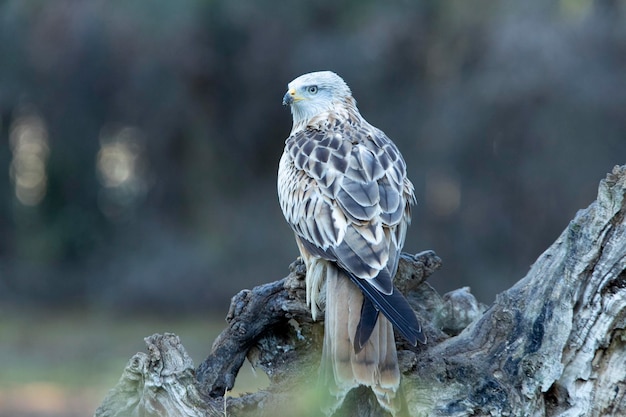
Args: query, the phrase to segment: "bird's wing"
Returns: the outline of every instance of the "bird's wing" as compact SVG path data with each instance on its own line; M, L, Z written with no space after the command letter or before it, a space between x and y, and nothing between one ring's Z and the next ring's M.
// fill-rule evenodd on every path
M288 137L279 172L279 197L284 214L304 248L315 256L335 262L361 289L380 311L387 316L412 343L424 339L414 314L405 315L410 308L402 296L393 288L392 280L397 268L400 253L410 218L410 207L414 200L413 187L406 177L406 166L396 146L379 130L370 126L356 126L331 119L319 128L308 128ZM359 343L366 341L376 321L376 314L366 314L363 319L372 319L361 323Z
M406 178L406 166L396 146L379 130L370 126L359 128L342 123L326 129L305 129L288 138L283 159L293 162L291 169L281 169L283 179L279 178L279 193L284 214L298 236L313 253L326 259L332 260L355 277L366 280L379 291L385 294L392 294L392 277L395 273L407 226L410 220L410 205L414 199L412 186Z

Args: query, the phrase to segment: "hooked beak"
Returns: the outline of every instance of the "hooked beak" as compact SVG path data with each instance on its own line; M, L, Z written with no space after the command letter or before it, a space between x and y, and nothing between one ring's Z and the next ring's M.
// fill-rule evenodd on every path
M302 97L296 95L296 92L294 88L292 88L284 95L282 104L286 106L289 105L293 104L294 102L302 100Z

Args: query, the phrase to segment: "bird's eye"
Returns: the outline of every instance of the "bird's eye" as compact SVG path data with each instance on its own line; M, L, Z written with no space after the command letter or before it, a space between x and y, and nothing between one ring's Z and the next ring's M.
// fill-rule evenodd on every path
M312 85L307 87L307 90L309 94L316 94L318 90L318 87L316 85Z

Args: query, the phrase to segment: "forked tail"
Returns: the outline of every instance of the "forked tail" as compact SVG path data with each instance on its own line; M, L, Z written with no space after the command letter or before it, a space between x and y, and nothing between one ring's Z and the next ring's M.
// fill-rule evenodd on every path
M325 326L321 373L322 381L329 389L335 401L327 406L325 411L331 414L339 407L350 390L361 385L371 387L382 407L393 413L397 410L395 399L400 380L396 349L392 324L383 315L379 316L369 338L358 353L355 352L355 336L361 317L361 311L364 298L360 289L340 270L331 267L327 268Z

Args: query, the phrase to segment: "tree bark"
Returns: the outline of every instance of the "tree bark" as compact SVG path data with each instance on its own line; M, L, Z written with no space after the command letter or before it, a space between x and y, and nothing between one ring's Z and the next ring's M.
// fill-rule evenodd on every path
M403 374L401 393L405 400L404 416L589 416L626 415L626 166L614 168L600 184L597 200L586 209L580 211L553 245L542 254L525 277L508 290L500 294L489 308L480 305L466 287L440 297L424 280L441 266L441 260L431 251L402 257L395 283L407 297L425 326L429 342L423 346L412 347L397 339L400 366ZM154 335L146 339L149 354L139 353L132 358L118 383L95 413L97 417L130 416L316 416L321 414L316 403L323 390L316 385L324 323L313 323L304 301L304 265L297 260L287 278L236 294L227 317L228 326L216 340L208 357L196 370L175 334ZM236 398L227 398L223 395L233 387L236 376L245 358L268 374L271 384L268 389ZM351 393L336 415L357 416L384 416L368 389L360 388Z

